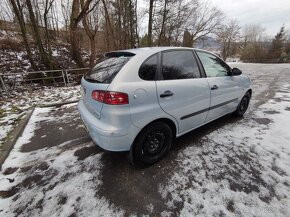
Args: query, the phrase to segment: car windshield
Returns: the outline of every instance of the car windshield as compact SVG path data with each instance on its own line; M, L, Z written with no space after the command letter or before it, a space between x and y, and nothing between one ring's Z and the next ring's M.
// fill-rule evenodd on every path
M114 78L121 69L129 60L133 55L134 54L128 53L108 53L104 58L99 61L84 77L87 81L99 83L111 83Z

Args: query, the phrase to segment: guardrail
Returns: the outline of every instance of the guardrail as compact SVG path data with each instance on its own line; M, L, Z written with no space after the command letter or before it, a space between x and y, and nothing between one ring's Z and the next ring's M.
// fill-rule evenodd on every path
M3 95L4 93L9 94L9 90L24 90L30 88L36 88L44 86L71 86L79 84L82 76L90 69L88 68L80 68L76 69L54 70L45 71L27 72L20 73L0 74L0 95Z

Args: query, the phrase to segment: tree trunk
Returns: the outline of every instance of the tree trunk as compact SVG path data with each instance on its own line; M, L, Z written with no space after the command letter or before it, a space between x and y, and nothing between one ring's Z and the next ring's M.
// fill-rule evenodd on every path
M116 45L114 34L112 26L109 15L108 10L106 5L105 0L102 0L103 6L104 4L105 19L108 25L109 29L110 32L112 37L113 47L115 49L117 48Z
M48 69L54 69L56 68L52 60L52 57L48 55L44 49L42 42L41 37L39 30L38 25L35 18L34 13L31 2L30 0L26 0L27 5L29 13L30 21L32 26L33 32L38 49L43 63L46 67Z
M90 58L90 67L93 67L95 62L96 54L95 37L96 33L95 31L91 31L89 27L87 19L87 15L84 15L82 19L82 23L84 27L84 29L89 39L90 43L90 53L91 51ZM84 6L84 0L80 0L82 9Z
M132 5L132 0L129 0L129 14L128 18L130 25L130 31L129 29L130 35L130 45L132 49L134 47L136 42L135 41L134 25L136 25L135 22L135 16L137 16L137 13L136 15L134 14L135 10L133 3Z
M91 52L90 59L90 67L93 67L95 65L96 55L96 51L95 40L95 36L94 34L92 38L90 38L90 48Z
M163 45L164 45L165 36L164 38L165 30L165 23L167 15L167 6L168 0L165 0L164 6L162 19L162 23L160 33L158 39L158 46Z
M30 47L27 36L26 28L23 15L17 5L15 1L16 0L10 0L10 2L12 6L15 16L16 15L20 28L22 35L22 37L27 54L28 58L32 68L35 70L38 70L38 67L36 66L34 61L32 57L32 53Z
M122 27L122 17L121 13L123 12L121 12L122 8L121 10L120 0L117 0L117 4L118 6L117 10L118 16L117 14L118 18L118 31L116 35L118 35L121 37L118 37L118 49L120 49L124 47L124 40L126 40L123 34L123 30L124 31Z
M135 20L136 18L135 23L135 31L137 42L137 47L140 47L140 42L138 30L138 21L137 10L138 2L139 1L135 0L135 10L134 8L135 12Z
M77 19L79 15L80 4L79 0L73 0L72 7L71 17L70 22L70 35L71 53L72 59L74 60L79 67L83 68L84 66L84 64L81 55L81 49L79 44L78 31L78 21Z
M52 57L52 52L50 38L48 28L48 19L47 14L48 16L49 11L51 8L54 0L50 0L52 1L50 3L49 0L46 0L45 3L44 17L45 33L47 48L48 52L50 57Z
M153 4L154 0L150 0L149 5L149 14L148 29L148 41L147 43L150 48L152 45L152 30L153 14Z

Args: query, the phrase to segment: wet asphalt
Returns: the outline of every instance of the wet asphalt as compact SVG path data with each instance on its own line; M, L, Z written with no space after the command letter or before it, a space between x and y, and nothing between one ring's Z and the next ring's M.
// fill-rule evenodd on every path
M97 197L104 197L111 204L124 210L126 217L133 213L156 216L160 216L162 211L170 209L166 206L165 201L158 191L159 183L166 183L178 168L177 156L183 150L189 146L202 146L204 137L208 134L230 123L238 122L240 119L228 115L217 120L191 132L179 138L175 141L171 151L163 160L152 166L145 168L130 165L128 161L128 152L114 153L105 151L95 145L89 137L78 115L76 105L73 106L55 107L48 114L56 119L60 118L60 121L48 122L41 122L30 142L22 146L21 152L31 152L47 148L58 146L66 142L62 149L68 148L74 150L74 154L80 162L93 155L102 153L101 161L103 165L100 172L100 178L102 183L96 193ZM245 74L249 74L253 82L253 99L250 107L249 116L258 107L263 104L274 96L276 90L283 84L290 83L290 68L279 68L272 74L262 72L265 66L261 65L259 74L251 75L251 69L247 66L244 70L241 64L240 68L245 71ZM0 194L1 197L13 197L15 201L21 188L26 188L33 187L33 184L41 185L45 187L46 183L41 175L37 174L26 178L21 184L14 188ZM174 209L170 210L173 216L178 215L183 203L175 204ZM48 165L44 162L37 162L37 168L44 171L48 169ZM21 167L21 172L31 174L36 167ZM19 168L8 168L2 173L8 175L13 173ZM258 119L258 123L268 125L268 119ZM147 205L151 203L154 207L154 214ZM66 203L66 198L62 198L59 203ZM15 215L22 210L21 209L14 211ZM54 174L47 174L48 178ZM63 115L68 118L62 119Z

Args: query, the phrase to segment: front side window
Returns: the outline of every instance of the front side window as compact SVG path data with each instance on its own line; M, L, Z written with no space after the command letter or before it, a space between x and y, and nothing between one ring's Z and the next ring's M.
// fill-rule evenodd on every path
M230 70L229 66L225 64L222 60L214 55L207 53L198 51L196 52L204 68L207 77L219 77L228 76Z
M200 72L192 51L170 51L168 52L164 52L162 56L162 73L164 80L185 79L201 78L200 77Z
M144 62L141 66L139 70L139 77L144 80L148 80L150 81L155 80L155 77L157 69L157 54L154 55L150 57L146 60Z

